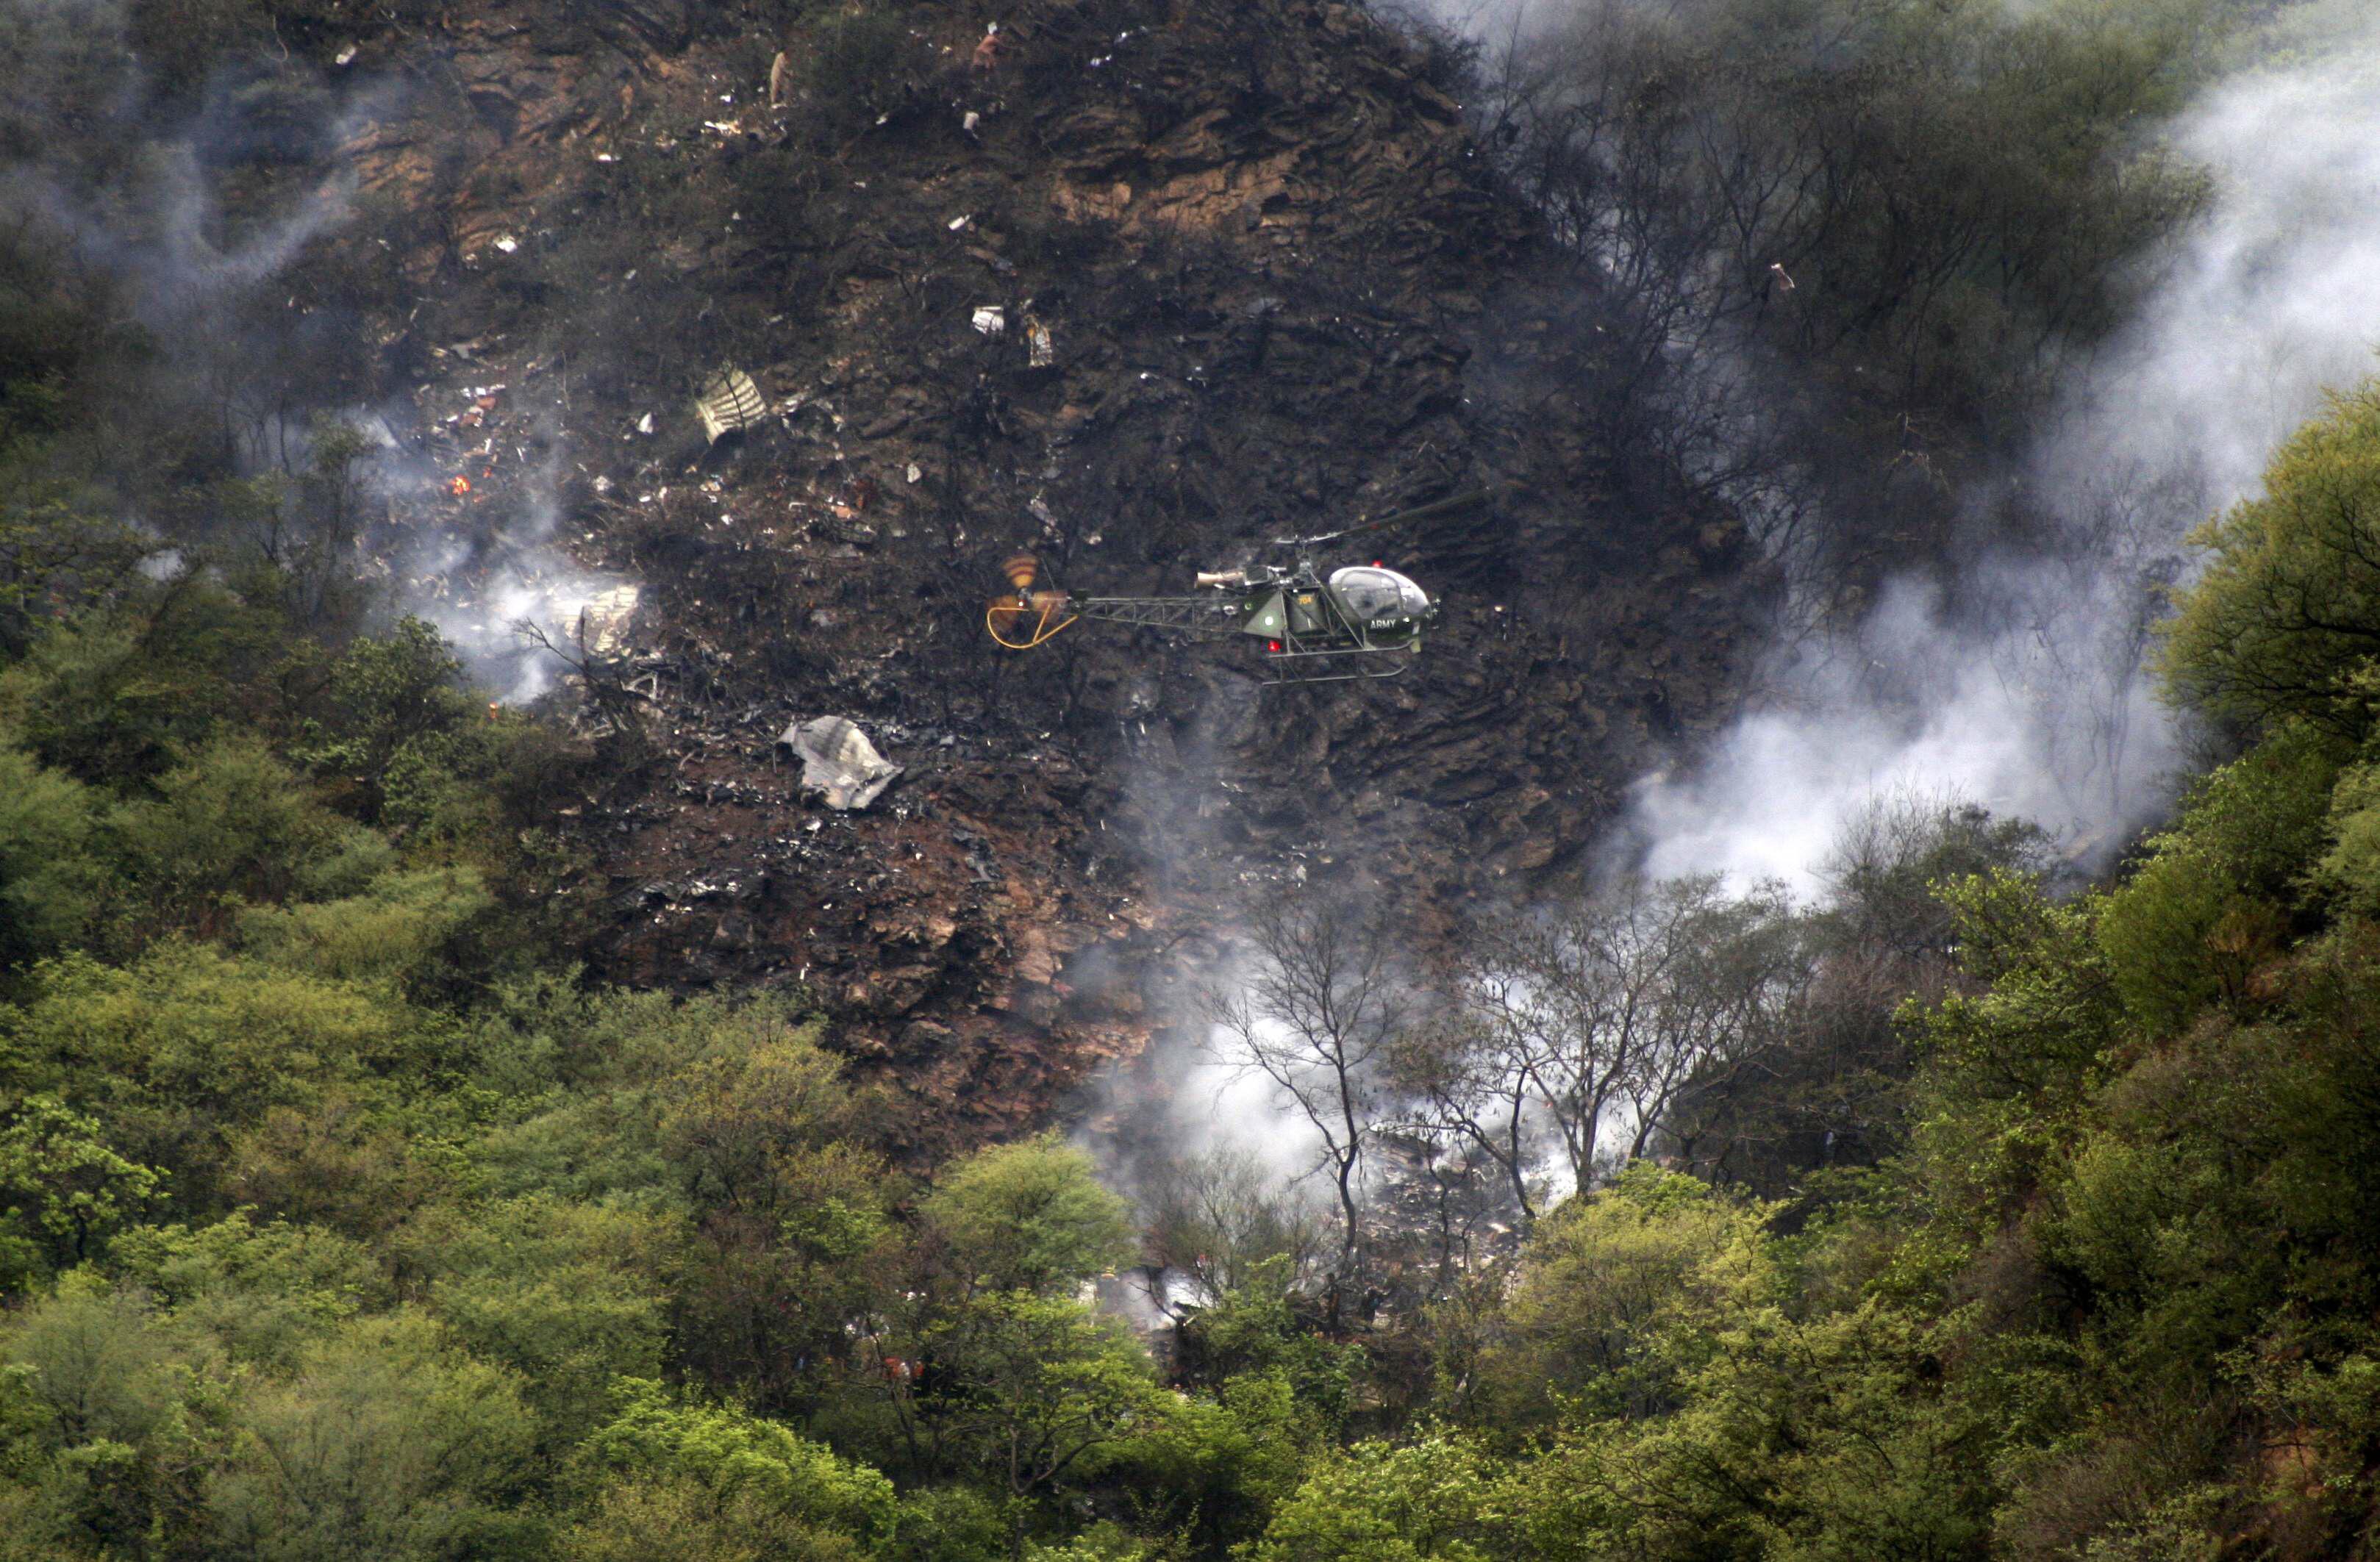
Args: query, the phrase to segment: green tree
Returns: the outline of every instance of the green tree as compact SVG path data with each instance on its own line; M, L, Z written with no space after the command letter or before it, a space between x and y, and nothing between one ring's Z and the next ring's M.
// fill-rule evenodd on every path
M559 1536L555 1550L564 1562L854 1562L869 1554L849 1536L805 1523L800 1517L776 1507L759 1492L741 1488L723 1493L697 1476L622 1478L606 1484L585 1512Z
M104 1135L128 1160L171 1171L181 1208L193 1215L215 1214L242 1134L262 1127L275 1109L313 1109L380 1089L380 1082L436 1056L436 1028L399 1004L354 987L229 957L209 947L167 943L126 968L110 968L78 954L38 968L39 994L17 1011L0 1011L0 1033L18 1082L32 1092L47 1092L99 1120Z
M0 1133L0 1193L11 1223L32 1227L42 1234L55 1261L67 1264L91 1257L108 1234L162 1200L168 1179L155 1168L139 1165L115 1153L103 1139L97 1120L66 1107L55 1096L40 1095L22 1100Z
M1355 1386L1365 1362L1361 1345L1326 1340L1302 1325L1293 1309L1287 1254L1252 1265L1244 1290L1223 1295L1176 1326L1172 1352L1175 1381L1197 1383L1206 1392L1175 1400L1157 1422L1123 1443L1091 1455L1085 1460L1101 1488L1132 1494L1141 1519L1180 1528L1191 1543L1214 1550L1257 1538L1280 1503L1296 1489L1315 1461L1334 1448L1355 1406Z
M140 885L147 903L140 919L152 932L185 927L206 937L226 931L238 905L356 892L391 860L386 840L334 814L312 798L289 769L257 738L241 736L213 742L155 780L155 795L119 806L110 827L130 877Z
M102 805L81 782L44 769L26 754L0 743L0 967L58 952L78 942L94 927L108 899L108 869L100 842Z
M1370 1440L1322 1463L1279 1509L1252 1555L1256 1562L1484 1562L1509 1554L1500 1543L1493 1496L1499 1472L1496 1461L1473 1443L1453 1434L1436 1432L1404 1447Z
M2168 629L2163 666L2175 694L2216 715L2249 724L2300 718L2358 740L2373 730L2372 687L2361 679L2380 656L2380 384L2331 397L2326 413L2295 434L2266 468L2263 496L2241 503L2192 536L2214 556Z
M771 1411L811 1410L834 1390L862 1348L851 1332L852 1321L881 1316L891 1303L899 1271L895 1227L889 1214L898 1183L879 1156L850 1144L832 1144L784 1156L772 1170L771 1203L766 1211L714 1211L704 1214L692 1235L674 1299L680 1362L717 1386L734 1387Z
M428 1308L477 1358L516 1371L547 1448L559 1452L613 1417L611 1386L615 1378L652 1379L660 1376L667 1337L666 1283L674 1274L683 1234L675 1220L533 1196L465 1211L435 1209L409 1225L397 1240L408 1272L426 1277Z
M299 763L334 779L350 792L361 817L378 818L395 769L411 748L465 720L472 704L463 686L461 662L435 629L419 618L405 616L384 636L357 639L328 667L319 701L325 712L304 722L295 752Z
M1678 1408L1660 1416L1588 1420L1566 1429L1550 1452L1523 1467L1503 1499L1525 1556L1549 1562L1585 1562L1614 1556L1673 1562L1717 1556L1849 1562L1855 1558L1949 1558L1982 1555L1988 1490L1962 1446L1981 1429L1943 1414L1922 1377L1925 1338L1909 1317L1875 1306L1799 1321L1773 1305L1755 1305L1705 1319L1690 1342Z
M2108 893L2098 910L2097 932L2111 979L2131 1012L2153 1032L2170 1034L2211 1001L2242 999L2254 972L2280 953L2290 933L2290 905L2326 842L2341 756L2338 740L2305 721L2293 720L2275 731L2248 754L2198 781L2176 828L2150 838L2147 855L2125 883Z
M711 1053L665 1082L669 1102L659 1123L662 1151L682 1170L689 1198L698 1205L780 1217L783 1181L792 1157L826 1141L848 1120L852 1094L841 1078L841 1062L819 1045L819 1029L756 1005L719 1032Z
M197 1501L198 1438L206 1429L208 1389L186 1370L176 1332L162 1326L138 1296L113 1291L90 1274L77 1271L12 1318L1 1347L8 1367L0 1376L0 1446L5 1446L14 1528L4 1540L22 1557L135 1556L158 1532L175 1532Z
M121 783L148 779L204 740L229 696L220 672L235 635L224 607L195 587L161 603L149 616L95 611L50 625L18 662L0 672L0 719L38 759L86 781Z
M1682 1341L1716 1316L1754 1305L1774 1291L1779 1280L1761 1229L1775 1207L1722 1193L1689 1177L1638 1162L1601 1193L1570 1201L1539 1224L1530 1240L1500 1326L1478 1362L1480 1414L1491 1424L1512 1434L1564 1411L1643 1417L1675 1408L1683 1390L1679 1374L1695 1363Z
M237 932L243 951L268 962L330 979L372 985L400 992L434 993L433 965L445 965L457 938L487 915L493 902L480 874L466 866L382 872L363 887L360 893L333 901L278 907L252 907L240 913Z
M465 1356L426 1316L407 1311L353 1321L305 1350L294 1376L249 1384L236 1401L232 1450L206 1482L207 1516L224 1552L270 1562L333 1556L397 1560L431 1556L500 1556L523 1546L535 1521L528 1503L537 1427L516 1374Z
M275 1220L260 1223L246 1210L238 1210L210 1226L140 1227L120 1233L109 1245L104 1267L119 1288L145 1294L163 1316L213 1338L229 1361L285 1372L295 1370L305 1349L363 1311L387 1306L394 1290L382 1265L361 1243L322 1228Z
M1100 1185L1088 1156L1050 1135L980 1151L945 1171L919 1208L924 1218L946 1241L961 1277L993 1291L1036 1291L1069 1285L1111 1268L1130 1257L1135 1231L1124 1201Z
M916 1359L926 1370L911 1383L896 1380L895 1409L914 1447L988 1479L1012 1503L1014 1545L1022 1548L1031 1501L1048 1494L1087 1457L1157 1427L1170 1399L1157 1386L1147 1350L1116 1320L1101 1317L1076 1301L1018 1291L979 1293L926 1326L917 1338Z
M620 1379L614 1386L615 1414L587 1439L581 1454L590 1470L664 1486L690 1483L715 1504L749 1504L803 1526L873 1543L892 1533L896 1506L892 1484L878 1471L843 1458L782 1425L727 1406L689 1403L675 1399L655 1380Z

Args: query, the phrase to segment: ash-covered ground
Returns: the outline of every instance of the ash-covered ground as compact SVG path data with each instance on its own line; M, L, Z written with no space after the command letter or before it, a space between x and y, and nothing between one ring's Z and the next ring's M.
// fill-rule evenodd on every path
M1281 0L1223 7L1140 0L907 6L892 24L680 6L496 0L299 41L298 68L376 84L340 129L350 210L299 288L370 271L364 400L385 430L386 519L372 543L405 601L504 668L498 681L615 755L613 784L555 802L556 822L594 865L569 891L599 904L598 975L643 986L806 985L837 1015L840 1044L971 1138L1036 1121L1107 1062L1138 1057L1247 899L1326 886L1393 898L1424 927L1513 899L1582 853L1653 754L1722 721L1771 587L1740 524L1657 459L1597 434L1596 292L1499 192L1465 127L1450 56L1348 6ZM1496 503L1355 544L1443 598L1445 620L1406 677L1261 693L1242 651L1088 624L1024 658L992 648L980 622L1002 555L1029 546L1069 585L1110 594L1182 592L1195 573L1259 557L1265 541L1510 479ZM774 740L792 719L854 718L905 775L866 813L807 805ZM759 429L710 445L691 400L707 377L747 371L769 405ZM521 650L519 619L541 624L564 655Z

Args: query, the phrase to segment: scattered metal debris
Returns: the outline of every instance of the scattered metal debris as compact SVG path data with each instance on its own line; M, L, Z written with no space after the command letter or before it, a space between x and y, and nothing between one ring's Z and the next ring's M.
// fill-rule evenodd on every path
M990 337L999 337L1004 333L1006 327L1005 310L1002 307L996 305L977 306L972 314L972 324L978 333Z

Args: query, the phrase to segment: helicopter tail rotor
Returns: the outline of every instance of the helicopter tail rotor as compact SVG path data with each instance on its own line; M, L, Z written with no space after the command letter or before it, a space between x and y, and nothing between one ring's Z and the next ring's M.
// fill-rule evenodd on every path
M1026 650L1038 647L1079 620L1070 594L1058 589L1035 589L1040 575L1038 558L1029 552L1019 552L1002 562L1001 570L1011 589L992 596L986 611L986 627L995 642L1007 649Z

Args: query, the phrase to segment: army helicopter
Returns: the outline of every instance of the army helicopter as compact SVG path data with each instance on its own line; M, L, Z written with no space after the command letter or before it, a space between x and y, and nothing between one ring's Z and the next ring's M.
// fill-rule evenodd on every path
M1266 685L1396 677L1407 671L1440 607L1412 578L1379 564L1340 566L1324 576L1315 562L1315 550L1343 539L1438 515L1481 503L1512 483L1471 491L1320 535L1274 539L1274 546L1293 551L1293 563L1249 564L1195 575L1198 596L1096 598L1044 584L1040 561L1029 551L1014 554L1000 566L1009 589L993 596L986 611L986 625L994 642L1010 650L1032 650L1084 619L1172 630L1206 637L1245 636L1263 643L1260 682Z

